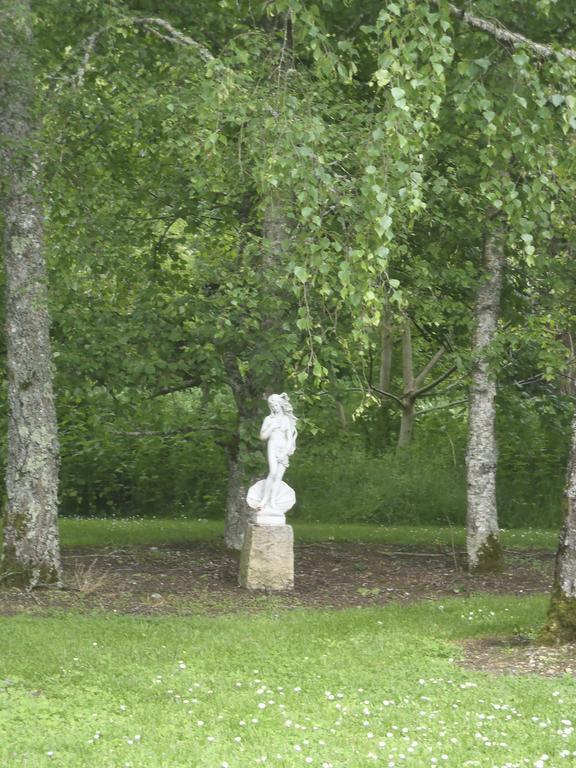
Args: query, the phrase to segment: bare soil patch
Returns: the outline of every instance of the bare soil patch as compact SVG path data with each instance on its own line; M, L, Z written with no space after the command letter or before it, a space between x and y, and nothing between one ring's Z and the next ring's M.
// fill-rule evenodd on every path
M450 596L467 596L481 593L523 595L550 591L553 566L552 553L539 551L507 551L506 570L502 574L470 577L460 566L463 553L442 549L336 542L297 545L295 553L296 583L294 592L268 594L246 592L237 585L238 559L222 545L212 542L195 542L177 546L139 547L111 550L72 549L64 552L65 577L63 590L35 590L32 594L16 588L0 589L0 614L39 613L71 609L83 611L104 610L125 614L159 615L164 614L215 614L305 607L337 609L354 606L381 606L394 601L437 600Z
M536 674L547 677L561 677L567 675L576 677L576 643L557 647L545 647L537 644L526 638L481 638L465 641L465 657L461 664L467 668L497 674Z

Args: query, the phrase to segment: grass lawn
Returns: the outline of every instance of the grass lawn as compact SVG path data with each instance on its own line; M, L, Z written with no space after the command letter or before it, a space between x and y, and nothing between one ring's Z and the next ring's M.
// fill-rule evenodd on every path
M48 608L35 612L34 603L21 614L0 616L0 768L247 768L251 766L346 768L380 765L390 768L437 768L441 766L492 768L557 768L576 764L576 680L573 676L493 675L463 665L465 638L533 636L542 624L549 597L478 596L453 598L434 593L429 600L413 603L389 602L382 606L329 610L280 605L276 597L259 596L257 612L213 616L192 611L185 615L122 615L122 608L68 613ZM123 547L217 540L223 535L220 522L191 520L64 520L60 521L64 547ZM299 541L353 541L398 545L463 545L463 531L445 528L346 526L295 523ZM503 544L510 548L555 549L555 531L505 531ZM119 564L114 579L133 580L149 561L135 556L131 571ZM176 558L161 564L164 578L186 553L181 552L153 553ZM415 569L409 558L388 561L392 568ZM323 557L333 556L327 546L318 550ZM538 669L548 672L544 660Z
M62 542L65 547L96 546L156 545L199 540L217 540L223 536L223 522L214 520L182 519L161 518L157 519L81 519L65 518L60 521ZM294 526L296 540L305 541L361 541L371 543L414 545L439 545L463 547L465 542L464 528L409 526L388 527L372 525L311 523L295 521ZM502 532L502 542L505 547L522 548L556 549L558 532L554 530L515 529Z
M576 681L570 677L548 679L534 676L493 676L464 669L457 663L463 649L455 641L466 637L531 630L542 622L546 601L540 598L479 598L336 612L300 611L250 616L141 618L112 615L55 615L47 618L24 616L0 619L0 764L4 768L33 768L44 766L111 768L244 768L248 766L316 766L346 768L369 766L477 766L488 768L574 765L576 748L572 724L576 711Z

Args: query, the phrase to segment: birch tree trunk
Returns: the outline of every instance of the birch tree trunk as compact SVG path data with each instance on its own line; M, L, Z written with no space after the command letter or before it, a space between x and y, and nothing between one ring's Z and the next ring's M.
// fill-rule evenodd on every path
M557 550L554 583L547 621L541 635L543 642L551 643L576 642L576 412L572 422L572 436L566 486L564 497L565 516Z
M475 306L475 329L473 339L474 361L469 396L468 442L466 461L467 465L467 543L468 565L470 572L490 572L500 570L504 564L499 537L496 494L497 449L495 430L495 409L496 381L490 371L488 348L495 338L500 307L504 255L503 232L498 229L486 237L483 252L483 267L477 291Z
M34 74L29 51L31 43L31 14L29 0L4 0L0 17L2 31L0 85L0 155L3 174L4 250L6 278L6 319L8 386L8 452L6 472L7 503L5 512L2 569L4 582L33 586L60 582L61 570L57 518L59 452L52 384L53 377L49 333L49 320L43 244L43 216L40 190L39 163L34 147L36 128L34 112Z

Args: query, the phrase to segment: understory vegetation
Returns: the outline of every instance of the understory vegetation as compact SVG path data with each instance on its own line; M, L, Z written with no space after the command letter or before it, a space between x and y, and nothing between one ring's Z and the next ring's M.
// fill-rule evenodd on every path
M298 494L293 519L304 521L375 523L389 525L463 525L466 517L465 420L443 412L424 417L412 445L400 452L378 445L378 426L368 415L354 422L345 430L336 428L322 408L310 407L310 418L305 417L300 427L299 448L290 465L290 482ZM222 519L226 503L226 482L228 471L225 452L210 436L129 438L114 436L98 430L82 442L74 429L63 440L62 514L66 516L107 517L138 516ZM501 418L498 496L501 524L503 528L520 527L558 528L561 520L561 501L568 448L568 415L540 413L531 402L514 423ZM162 422L153 423L151 428L177 429L178 423L200 423L201 411L195 407L195 398L180 396ZM258 465L260 473L266 471L263 452Z

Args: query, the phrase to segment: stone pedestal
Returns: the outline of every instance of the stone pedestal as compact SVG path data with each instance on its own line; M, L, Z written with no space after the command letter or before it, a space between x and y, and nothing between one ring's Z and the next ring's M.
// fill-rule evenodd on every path
M275 591L293 589L294 579L293 529L290 525L262 525L249 523L246 530L241 555L239 581L240 586L251 590L264 589Z

